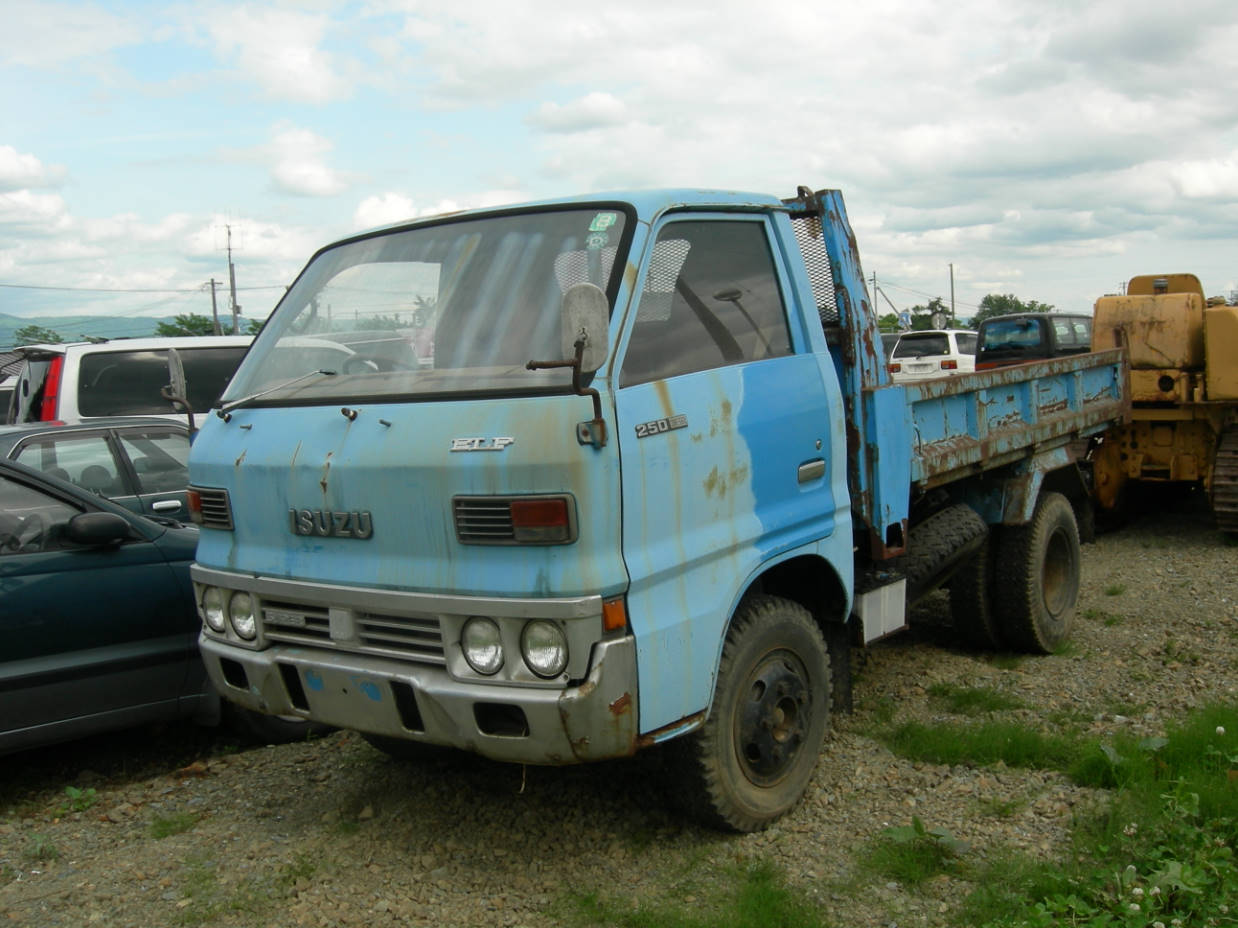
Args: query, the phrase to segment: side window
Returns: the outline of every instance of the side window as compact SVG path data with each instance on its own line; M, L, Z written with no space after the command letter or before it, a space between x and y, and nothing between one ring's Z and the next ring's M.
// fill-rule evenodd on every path
M16 554L58 549L68 546L63 542L63 530L66 523L81 511L76 507L6 477L0 477L0 557Z
M45 436L21 445L14 458L21 463L73 483L89 491L105 497L127 496L128 490L106 435L100 433L92 435L77 435L61 437Z
M122 448L130 460L137 475L139 493L173 492L184 490L188 483L188 457L190 445L186 434L172 430L152 429L144 432L127 431L119 435Z
M962 354L976 355L977 339L976 335L960 333L956 335L956 340L959 352Z
M161 397L160 389L170 381L166 351L144 350L93 352L83 354L80 361L78 407L83 416L168 414L173 411L172 405Z
M179 349L187 383L188 399L194 411L199 412L208 410L214 405L227 386L247 350L244 346L230 347Z
M763 222L746 221L687 221L667 224L659 234L638 307L634 327L620 374L621 387L728 365L786 355L791 351L786 315Z

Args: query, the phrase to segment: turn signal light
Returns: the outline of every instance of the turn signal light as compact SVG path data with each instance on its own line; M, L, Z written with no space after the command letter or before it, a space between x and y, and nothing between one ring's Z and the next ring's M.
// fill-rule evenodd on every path
M571 525L569 509L565 498L550 498L523 500L515 499L509 504L514 538L517 542L534 543L563 542L571 538Z
M202 505L201 495L196 489L187 489L187 501L188 509L191 521L199 525L203 524Z
M901 372L901 363L891 363L887 365L888 372L892 374Z
M957 361L953 360L943 360L940 364L941 370L957 370L958 366Z

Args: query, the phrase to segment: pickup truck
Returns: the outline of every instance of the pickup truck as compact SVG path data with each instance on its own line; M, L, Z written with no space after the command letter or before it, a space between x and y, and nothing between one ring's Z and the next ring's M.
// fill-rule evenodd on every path
M1078 585L1080 550L1075 511L1088 497L1070 448L1128 414L1122 350L902 386L891 383L841 193L800 188L793 198L702 190L664 190L581 197L431 218L358 235L319 250L283 297L191 451L191 505L203 530L192 575L204 624L200 644L208 670L224 696L252 709L354 729L397 757L444 745L515 763L568 764L624 756L669 740L693 806L708 823L745 832L763 828L795 806L812 775L835 712L850 708L850 649L905 628L909 602L947 583L959 632L983 645L1050 653L1069 635ZM409 325L394 334L423 346L412 364L356 352L290 369L297 345L398 313Z

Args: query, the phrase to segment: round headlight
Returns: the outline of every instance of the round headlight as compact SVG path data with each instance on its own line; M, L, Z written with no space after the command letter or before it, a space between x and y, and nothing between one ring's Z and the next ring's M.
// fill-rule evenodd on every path
M212 631L222 634L225 630L224 601L224 593L221 589L214 587L207 587L203 592L201 609L205 623Z
M461 647L466 660L472 669L478 673L489 676L494 674L503 666L504 658L498 625L492 619L481 617L473 617L466 622L462 630Z
M535 620L526 624L521 635L521 650L525 662L532 671L539 676L547 678L558 676L565 669L568 659L568 651L566 639L560 626L552 622L544 620Z
M244 592L238 592L233 594L229 604L229 616L233 629L239 637L248 640L253 640L257 634L257 625L251 596Z

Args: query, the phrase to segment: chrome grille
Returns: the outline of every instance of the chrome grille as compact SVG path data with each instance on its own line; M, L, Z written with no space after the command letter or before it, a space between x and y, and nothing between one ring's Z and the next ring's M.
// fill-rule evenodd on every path
M361 612L353 614L353 622L346 627L351 634L345 639L332 638L329 608L321 605L263 599L261 606L264 637L271 642L333 648L338 650L443 664L445 660L440 623L436 617L414 617Z
M227 489L217 488L208 488L190 487L200 495L202 523L204 527L231 531L234 527L232 518L229 495Z

